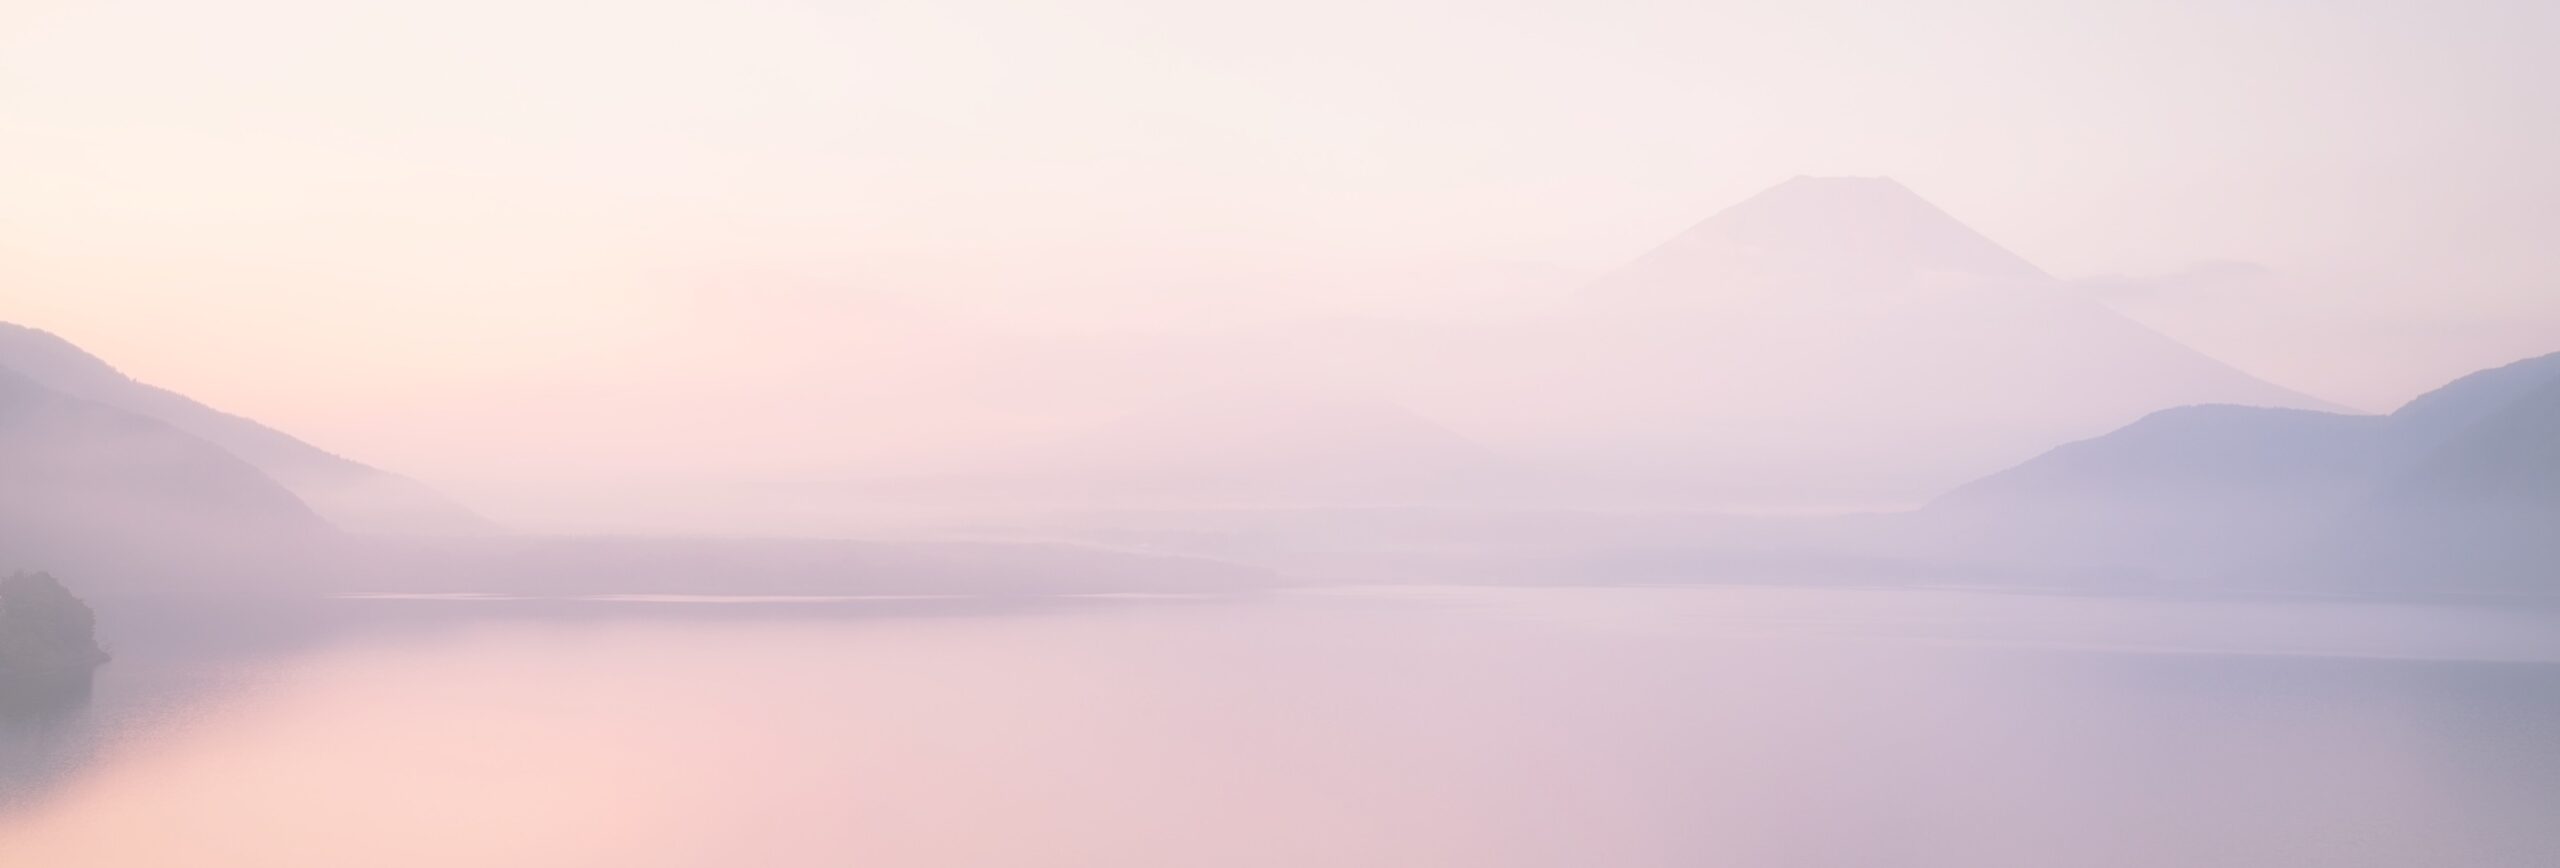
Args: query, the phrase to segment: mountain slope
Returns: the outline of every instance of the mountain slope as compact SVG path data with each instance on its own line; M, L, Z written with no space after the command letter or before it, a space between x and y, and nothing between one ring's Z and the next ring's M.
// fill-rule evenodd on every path
M2011 557L2148 570L2199 570L2267 560L2293 561L2305 548L2366 549L2354 537L2386 538L2439 523L2435 515L2461 513L2474 526L2500 525L2560 496L2552 463L2560 436L2547 436L2546 404L2560 403L2560 353L2468 375L2407 403L2389 416L2361 416L2234 406L2200 406L2164 411L2107 435L2058 447L2025 463L1958 488L1931 504L1923 516L1936 533L1973 549ZM2341 535L2342 524L2362 529Z
M107 581L188 583L240 562L328 536L330 527L289 491L252 466L219 447L154 419L59 393L14 372L0 368L0 558L19 567L76 570Z
M2507 410L2523 398L2560 379L2560 353L2553 353L2466 375L2407 402L2391 414L2392 424L2405 448L2415 451L2431 450L2474 425Z
M2497 411L2468 426L2436 448L2404 476L2394 481L2380 496L2387 501L2417 506L2560 508L2560 376L2554 376Z
M2560 377L2554 377L2456 433L2386 483L2305 557L2316 573L2330 573L2356 584L2410 587L2439 592L2560 594Z
M1891 178L1799 176L1711 216L1595 283L1589 291L1595 297L1653 294L1690 295L1706 289L1724 293L1789 289L1803 290L1882 289L1931 273L2025 280L2050 279L2040 269L1963 224Z
M1510 405L1421 409L1464 431L1523 431L1529 446L1586 460L1615 461L1625 478L1781 492L1834 490L1846 496L1909 502L2030 456L2055 442L2097 435L2162 408L2206 402L2330 410L2332 405L2247 375L2123 317L1998 245L1888 178L1797 178L1732 206L1590 285L1574 308L1512 336L1486 365L1489 378L1520 386Z
M2372 484L2392 451L2388 421L2382 417L2225 405L2200 405L2161 411L2107 435L2061 446L2016 467L1966 484L1933 501L1921 515L1948 551L2007 560L2157 571L2190 571L2279 551L2319 530Z
M487 522L419 482L337 456L248 419L216 410L184 396L130 379L104 362L49 332L0 322L0 365L17 371L32 381L67 395L159 420L218 446L261 469L341 528L364 531L447 533L489 530Z

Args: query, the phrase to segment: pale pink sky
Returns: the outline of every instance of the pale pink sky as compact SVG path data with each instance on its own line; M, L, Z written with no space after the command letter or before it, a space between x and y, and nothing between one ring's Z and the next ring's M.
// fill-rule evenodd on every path
M649 392L664 377L772 376L812 365L769 344L773 325L855 313L883 296L1029 323L1183 320L1376 307L1431 310L1497 304L1607 268L1722 206L1797 173L1891 175L2058 276L2183 275L2199 262L2251 262L2246 279L2174 279L2116 299L2131 313L2270 378L2376 409L2454 373L2560 347L2560 90L2548 47L2560 41L2560 12L2539 2L1589 2L1029 0L852 3L499 0L357 3L322 0L20 0L0 7L0 318L59 331L138 376L468 494L563 453L594 428L649 418ZM549 432L537 408L572 395L595 411Z

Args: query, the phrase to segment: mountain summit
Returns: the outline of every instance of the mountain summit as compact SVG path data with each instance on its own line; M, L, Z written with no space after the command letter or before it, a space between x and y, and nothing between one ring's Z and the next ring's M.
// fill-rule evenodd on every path
M2053 442L2092 437L2164 408L2207 402L2331 410L2325 402L2270 384L2137 323L1994 242L1891 179L1798 177L1732 205L1590 285L1581 302L1542 334L1519 334L1491 364L1504 380L1539 395L1533 409L1487 423L1462 408L1421 407L1461 431L1524 432L1542 442L1488 444L1518 454L1548 453L1560 461L1616 461L1616 476L1639 486L1763 491L1793 507L1911 502L2033 455Z
M1935 275L2018 280L2045 280L2048 275L1891 178L1798 176L1719 212L1633 261L1593 289L1600 296L1642 296L1655 293L1688 294L1706 286L1725 289L1892 288Z

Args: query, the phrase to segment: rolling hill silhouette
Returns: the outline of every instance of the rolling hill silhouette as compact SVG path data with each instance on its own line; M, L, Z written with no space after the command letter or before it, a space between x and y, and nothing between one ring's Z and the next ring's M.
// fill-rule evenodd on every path
M249 419L216 410L180 394L136 381L51 332L0 322L0 365L54 391L163 422L215 445L266 472L339 528L355 531L411 533L481 532L491 529L488 522L415 480L343 458Z
M159 575L197 577L247 572L249 563L318 544L332 535L331 527L288 490L222 448L158 420L56 392L10 370L0 368L0 492L0 562L81 572L109 582L132 582Z
M2516 397L2501 408L2450 434L2384 483L2303 556L2313 574L2334 573L2355 584L2453 593L2550 594L2560 590L2560 376L2550 376L2537 388Z
M2553 529L2551 508L2560 500L2560 439L2550 428L2560 416L2560 353L2471 374L2418 397L2389 415L2350 415L2236 406L2193 406L2163 411L2107 435L2069 444L1948 493L1925 512L1957 540L2032 559L2186 571L2259 565L2271 571L2314 560L2326 570L2411 579L2422 562L2456 563L2466 551L2491 561ZM2321 550L2367 552L2365 568L2319 554ZM2404 564L2386 569L2377 557Z

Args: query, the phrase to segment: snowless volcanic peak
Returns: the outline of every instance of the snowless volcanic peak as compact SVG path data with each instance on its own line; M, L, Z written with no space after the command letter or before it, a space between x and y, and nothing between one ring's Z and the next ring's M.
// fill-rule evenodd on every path
M1463 431L1517 431L1535 443L1491 445L1622 461L1628 478L1667 479L1688 471L1701 489L1751 478L1780 495L1825 488L1881 502L1906 500L2023 460L2059 442L2095 436L2167 407L2205 403L2325 409L2326 404L2250 376L2130 320L2016 256L1890 179L1798 177L1733 205L1593 284L1559 337L1513 351L1518 379L1541 396L1537 413L1515 413L1496 424L1438 405L1421 408Z
M2050 279L2040 269L1993 242L1890 178L1798 176L1719 212L1648 253L1594 287L1596 295L1609 296L1690 293L1723 285L1759 288L1885 289L1907 285L1936 275L2023 280Z

